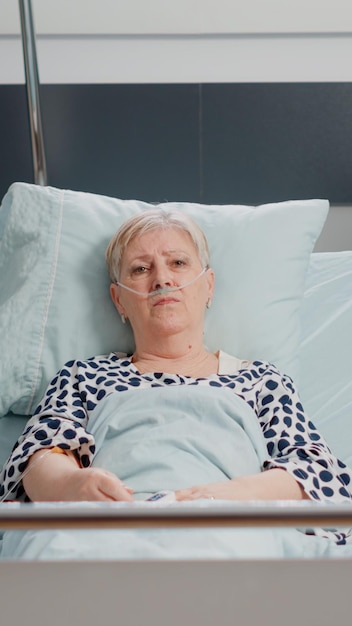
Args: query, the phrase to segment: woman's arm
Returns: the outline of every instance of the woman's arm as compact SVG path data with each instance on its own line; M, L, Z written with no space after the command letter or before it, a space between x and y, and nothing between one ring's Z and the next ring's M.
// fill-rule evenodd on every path
M126 487L114 474L99 468L92 468L86 469L79 466L73 453L58 454L40 450L31 456L27 469L22 481L27 494L32 501L132 501L132 490Z
M74 458L78 459L81 468L90 468L95 452L95 444L94 437L87 431L90 413L95 408L98 398L104 396L104 385L99 389L99 393L90 392L88 383L95 378L97 370L106 368L107 359L98 358L85 361L73 361L66 363L59 373L52 379L41 402L38 406L34 415L29 419L23 432L16 443L9 458L5 464L0 474L0 498L24 501L37 498L25 492L27 485L31 484L38 472L37 481L46 481L46 475L40 469L40 465L45 468L47 464L66 464L68 459L58 460L43 458L38 468L34 468L34 463L31 459L39 453L43 454L50 448L57 446L74 452ZM49 489L45 488L45 499L58 499L49 495L58 489L52 482ZM27 480L22 480L27 472L30 463L31 469ZM88 479L88 475L84 475L83 484ZM82 480L80 472L75 478Z
M237 478L222 482L195 486L187 489L176 491L176 500L193 500L203 498L207 499L211 498L229 500L245 501L256 500L296 500L309 499L307 495L297 481L288 473L280 469L271 469L259 474L242 476Z
M263 473L250 476L245 476L219 483L197 486L177 492L178 499L217 498L239 500L262 500L291 499L296 500L307 499L341 501L346 500L351 501L352 496L351 492L352 478L350 470L333 455L323 438L312 423L306 416L299 397L292 381L288 376L282 375L274 366L256 361L253 368L248 370L245 385L247 389L238 394L246 401L250 400L252 407L256 413L262 430L268 453L268 459L263 463Z
M333 502L351 501L352 495L351 491L352 479L351 471L331 451L324 438L306 414L302 405L299 395L291 378L286 375L282 375L275 367L270 366L263 378L263 384L257 398L258 408L258 415L269 454L269 459L263 463L263 470L283 469L302 487L310 499L317 500L329 500Z

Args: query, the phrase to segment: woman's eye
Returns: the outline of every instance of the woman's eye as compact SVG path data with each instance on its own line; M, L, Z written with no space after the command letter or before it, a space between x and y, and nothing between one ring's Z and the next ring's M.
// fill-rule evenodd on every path
M177 260L173 260L175 261L173 262L176 267L184 267L186 266L186 262L184 260L180 259L175 259Z
M142 274L146 273L148 268L145 266L141 266L137 267L132 270L132 274L139 275L137 274Z

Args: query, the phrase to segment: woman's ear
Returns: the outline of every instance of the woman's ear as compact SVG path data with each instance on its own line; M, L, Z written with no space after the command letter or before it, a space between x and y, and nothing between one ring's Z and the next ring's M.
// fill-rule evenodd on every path
M214 271L210 268L209 268L206 274L207 275L208 285L208 300L212 300L213 298L214 290L215 276Z
M117 284L111 283L110 286L110 292L111 298L118 312L121 316L124 316L124 310L120 302L119 295L119 288Z

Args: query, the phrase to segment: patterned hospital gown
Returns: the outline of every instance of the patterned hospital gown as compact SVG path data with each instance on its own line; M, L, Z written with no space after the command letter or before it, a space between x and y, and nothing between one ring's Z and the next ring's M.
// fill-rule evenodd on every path
M220 351L218 373L204 378L195 378L173 374L155 373L140 374L129 357L122 357L116 354L94 357L84 361L69 361L50 383L43 399L14 448L0 475L0 498L7 494L7 498L28 501L20 479L31 454L40 449L56 446L66 449L75 450L83 468L90 466L95 453L94 437L89 433L89 416L101 400L112 393L127 393L140 388L157 388L161 386L190 385L226 387L245 400L254 411L259 421L266 444L268 455L262 469L281 468L289 472L313 500L328 500L334 502L351 501L351 470L331 453L326 443L313 424L306 417L298 395L290 377L281 374L274 365L261 361L243 362ZM346 543L347 532L320 531L340 544Z

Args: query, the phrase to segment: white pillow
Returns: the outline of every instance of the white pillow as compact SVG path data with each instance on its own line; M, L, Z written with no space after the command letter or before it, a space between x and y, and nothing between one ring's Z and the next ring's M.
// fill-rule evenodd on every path
M0 413L32 414L40 400L50 379L67 360L115 351L133 352L132 332L122 324L110 300L108 279L104 255L108 242L121 223L131 216L153 206L137 200L120 200L92 194L41 187L22 183L14 183L3 202L7 214L3 221L4 230L0 246L0 348L1 358L0 381ZM263 205L257 208L242 206L210 206L187 203L170 203L166 206L187 212L198 222L208 238L212 263L216 276L215 296L211 310L206 314L205 343L210 350L222 349L241 358L270 360L297 379L298 375L298 348L300 336L300 308L310 254L327 216L329 204L327 200L305 200Z

